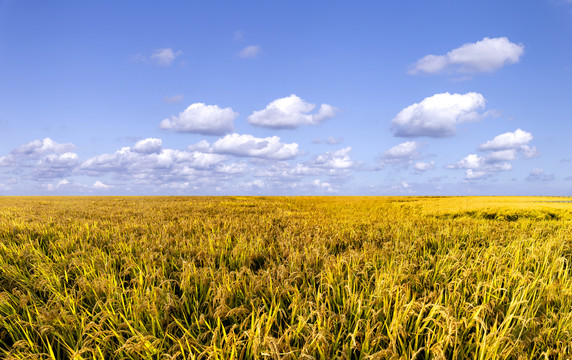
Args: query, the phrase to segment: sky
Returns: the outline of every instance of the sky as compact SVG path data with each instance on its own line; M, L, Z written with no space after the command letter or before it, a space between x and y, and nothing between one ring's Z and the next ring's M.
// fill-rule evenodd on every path
M455 0L351 1L248 1L52 1L0 0L0 195L547 195L572 196L572 0L462 1Z

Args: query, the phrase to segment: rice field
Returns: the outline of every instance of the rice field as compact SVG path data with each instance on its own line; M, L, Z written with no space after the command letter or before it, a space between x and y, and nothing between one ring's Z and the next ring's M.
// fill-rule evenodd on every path
M568 198L510 197L21 197L1 197L0 202L0 359L558 359L572 359L572 204Z

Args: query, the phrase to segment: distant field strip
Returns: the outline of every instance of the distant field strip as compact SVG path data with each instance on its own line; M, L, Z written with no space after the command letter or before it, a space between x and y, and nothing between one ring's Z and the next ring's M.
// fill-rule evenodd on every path
M462 359L572 359L572 204L570 198L534 197L0 197L0 359Z

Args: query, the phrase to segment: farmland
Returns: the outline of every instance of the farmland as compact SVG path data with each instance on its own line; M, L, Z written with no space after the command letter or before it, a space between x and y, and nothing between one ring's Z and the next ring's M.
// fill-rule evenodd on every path
M572 357L572 204L565 198L515 197L5 197L0 198L0 358L23 359L337 359L566 359Z

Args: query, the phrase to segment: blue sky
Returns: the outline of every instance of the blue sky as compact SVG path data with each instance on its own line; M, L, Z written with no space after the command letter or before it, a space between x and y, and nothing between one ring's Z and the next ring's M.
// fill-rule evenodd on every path
M0 1L0 195L226 195L231 194L296 195L572 195L572 40L572 2L563 0L510 1L122 1Z

